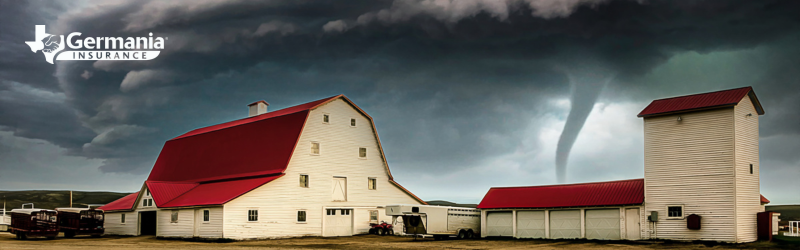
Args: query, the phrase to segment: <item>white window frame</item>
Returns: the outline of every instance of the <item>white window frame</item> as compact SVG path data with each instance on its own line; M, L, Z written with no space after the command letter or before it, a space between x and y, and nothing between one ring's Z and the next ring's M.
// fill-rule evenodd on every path
M208 209L204 209L203 212L203 223L210 223L210 210Z
M369 221L374 221L377 222L379 219L379 214L378 210L368 210L369 214ZM373 220L372 218L373 212L375 215L375 219Z
M377 190L377 178L375 177L368 177L368 190ZM370 185L370 181L372 181L372 185Z
M179 219L179 210L172 210L171 213L170 219L170 223L178 223Z
M349 126L354 128L357 127L357 119L355 118L350 118L350 121Z
M311 141L310 155L312 155L317 156L321 154L321 143L317 141ZM317 146L317 151L315 154L314 149L314 144L318 145Z
M259 209L257 208L248 208L247 212L247 216L246 218L248 223L258 222L259 220ZM255 216L255 220L251 220L251 217ZM252 214L250 213L254 211L254 213Z
M358 158L361 159L367 159L368 155L368 151L367 147L359 147L358 150ZM361 154L361 150L364 149L364 155L362 158Z
M323 118L322 123L325 124L330 124L330 114L327 113L323 113ZM325 120L327 116L327 123Z
M306 224L308 220L308 212L304 209L298 209L296 215L296 223L299 224ZM303 212L303 216L305 220L304 221L300 221L300 213Z
M299 175L300 187L304 188L308 188L310 187L310 183L309 176L308 174L301 174ZM304 175L305 177L305 182L302 182L303 178Z
M667 205L666 208L666 219L676 220L680 220L685 218L686 213L684 205ZM669 208L671 207L680 207L681 209L681 215L680 217L674 216L670 216Z

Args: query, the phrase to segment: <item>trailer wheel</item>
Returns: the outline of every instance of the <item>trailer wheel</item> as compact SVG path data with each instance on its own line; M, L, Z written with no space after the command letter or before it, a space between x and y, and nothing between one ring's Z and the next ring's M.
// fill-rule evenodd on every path
M465 239L467 235L467 234L464 230L460 230L458 234L458 239Z
M378 228L377 231L377 235L381 235L381 236L385 235L384 230L383 228Z
M466 238L469 239L475 238L474 237L474 232L472 230L468 230L466 234Z
M77 234L73 231L65 231L64 233L64 237L67 238L72 238Z

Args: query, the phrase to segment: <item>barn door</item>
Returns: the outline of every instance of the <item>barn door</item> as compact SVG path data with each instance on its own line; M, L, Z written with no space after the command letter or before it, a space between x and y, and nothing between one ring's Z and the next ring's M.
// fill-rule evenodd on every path
M194 212L194 229L193 236L195 237L199 237L200 235L200 230L199 230L202 224L202 210L200 209L195 209Z
M333 177L332 186L332 200L335 201L346 201L347 195L347 184L346 177Z

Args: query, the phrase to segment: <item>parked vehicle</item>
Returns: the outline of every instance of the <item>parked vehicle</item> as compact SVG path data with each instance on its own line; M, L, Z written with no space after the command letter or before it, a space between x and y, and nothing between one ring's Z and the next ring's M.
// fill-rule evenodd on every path
M370 227L369 234L384 235L392 235L394 234L393 225L386 222L382 220L380 224L376 223L370 223L371 229Z
M403 224L403 233L411 235L424 237L431 236L438 240L448 238L452 236L462 239L479 237L480 233L480 210L472 208L420 205L390 205L386 207L386 215L392 216L392 224L395 225L400 218Z
M26 239L29 237L45 237L48 239L53 239L58 235L59 231L58 218L57 211L45 209L35 209L32 203L23 204L23 209L15 209L11 210L11 224L10 231L12 234L16 234L16 239ZM25 205L30 205L30 208L26 209Z
M104 232L104 211L96 208L57 208L55 209L58 213L58 219L60 227L60 231L63 232L65 237L70 238L76 235L90 235L93 237L100 237Z

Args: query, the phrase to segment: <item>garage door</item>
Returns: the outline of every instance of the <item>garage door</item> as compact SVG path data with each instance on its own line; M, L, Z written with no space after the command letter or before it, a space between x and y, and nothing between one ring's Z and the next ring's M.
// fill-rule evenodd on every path
M325 231L324 236L352 236L352 209L326 209L325 224Z
M522 238L545 238L545 216L544 211L517 211L517 237Z
M580 232L581 228L580 221L580 210L559 210L555 211L550 211L550 238L580 238L581 234Z
M591 239L605 239L616 240L620 239L620 209L595 209L593 210L585 210L586 214L585 220L586 238Z
M512 212L488 212L487 217L487 236L513 236L512 221Z

